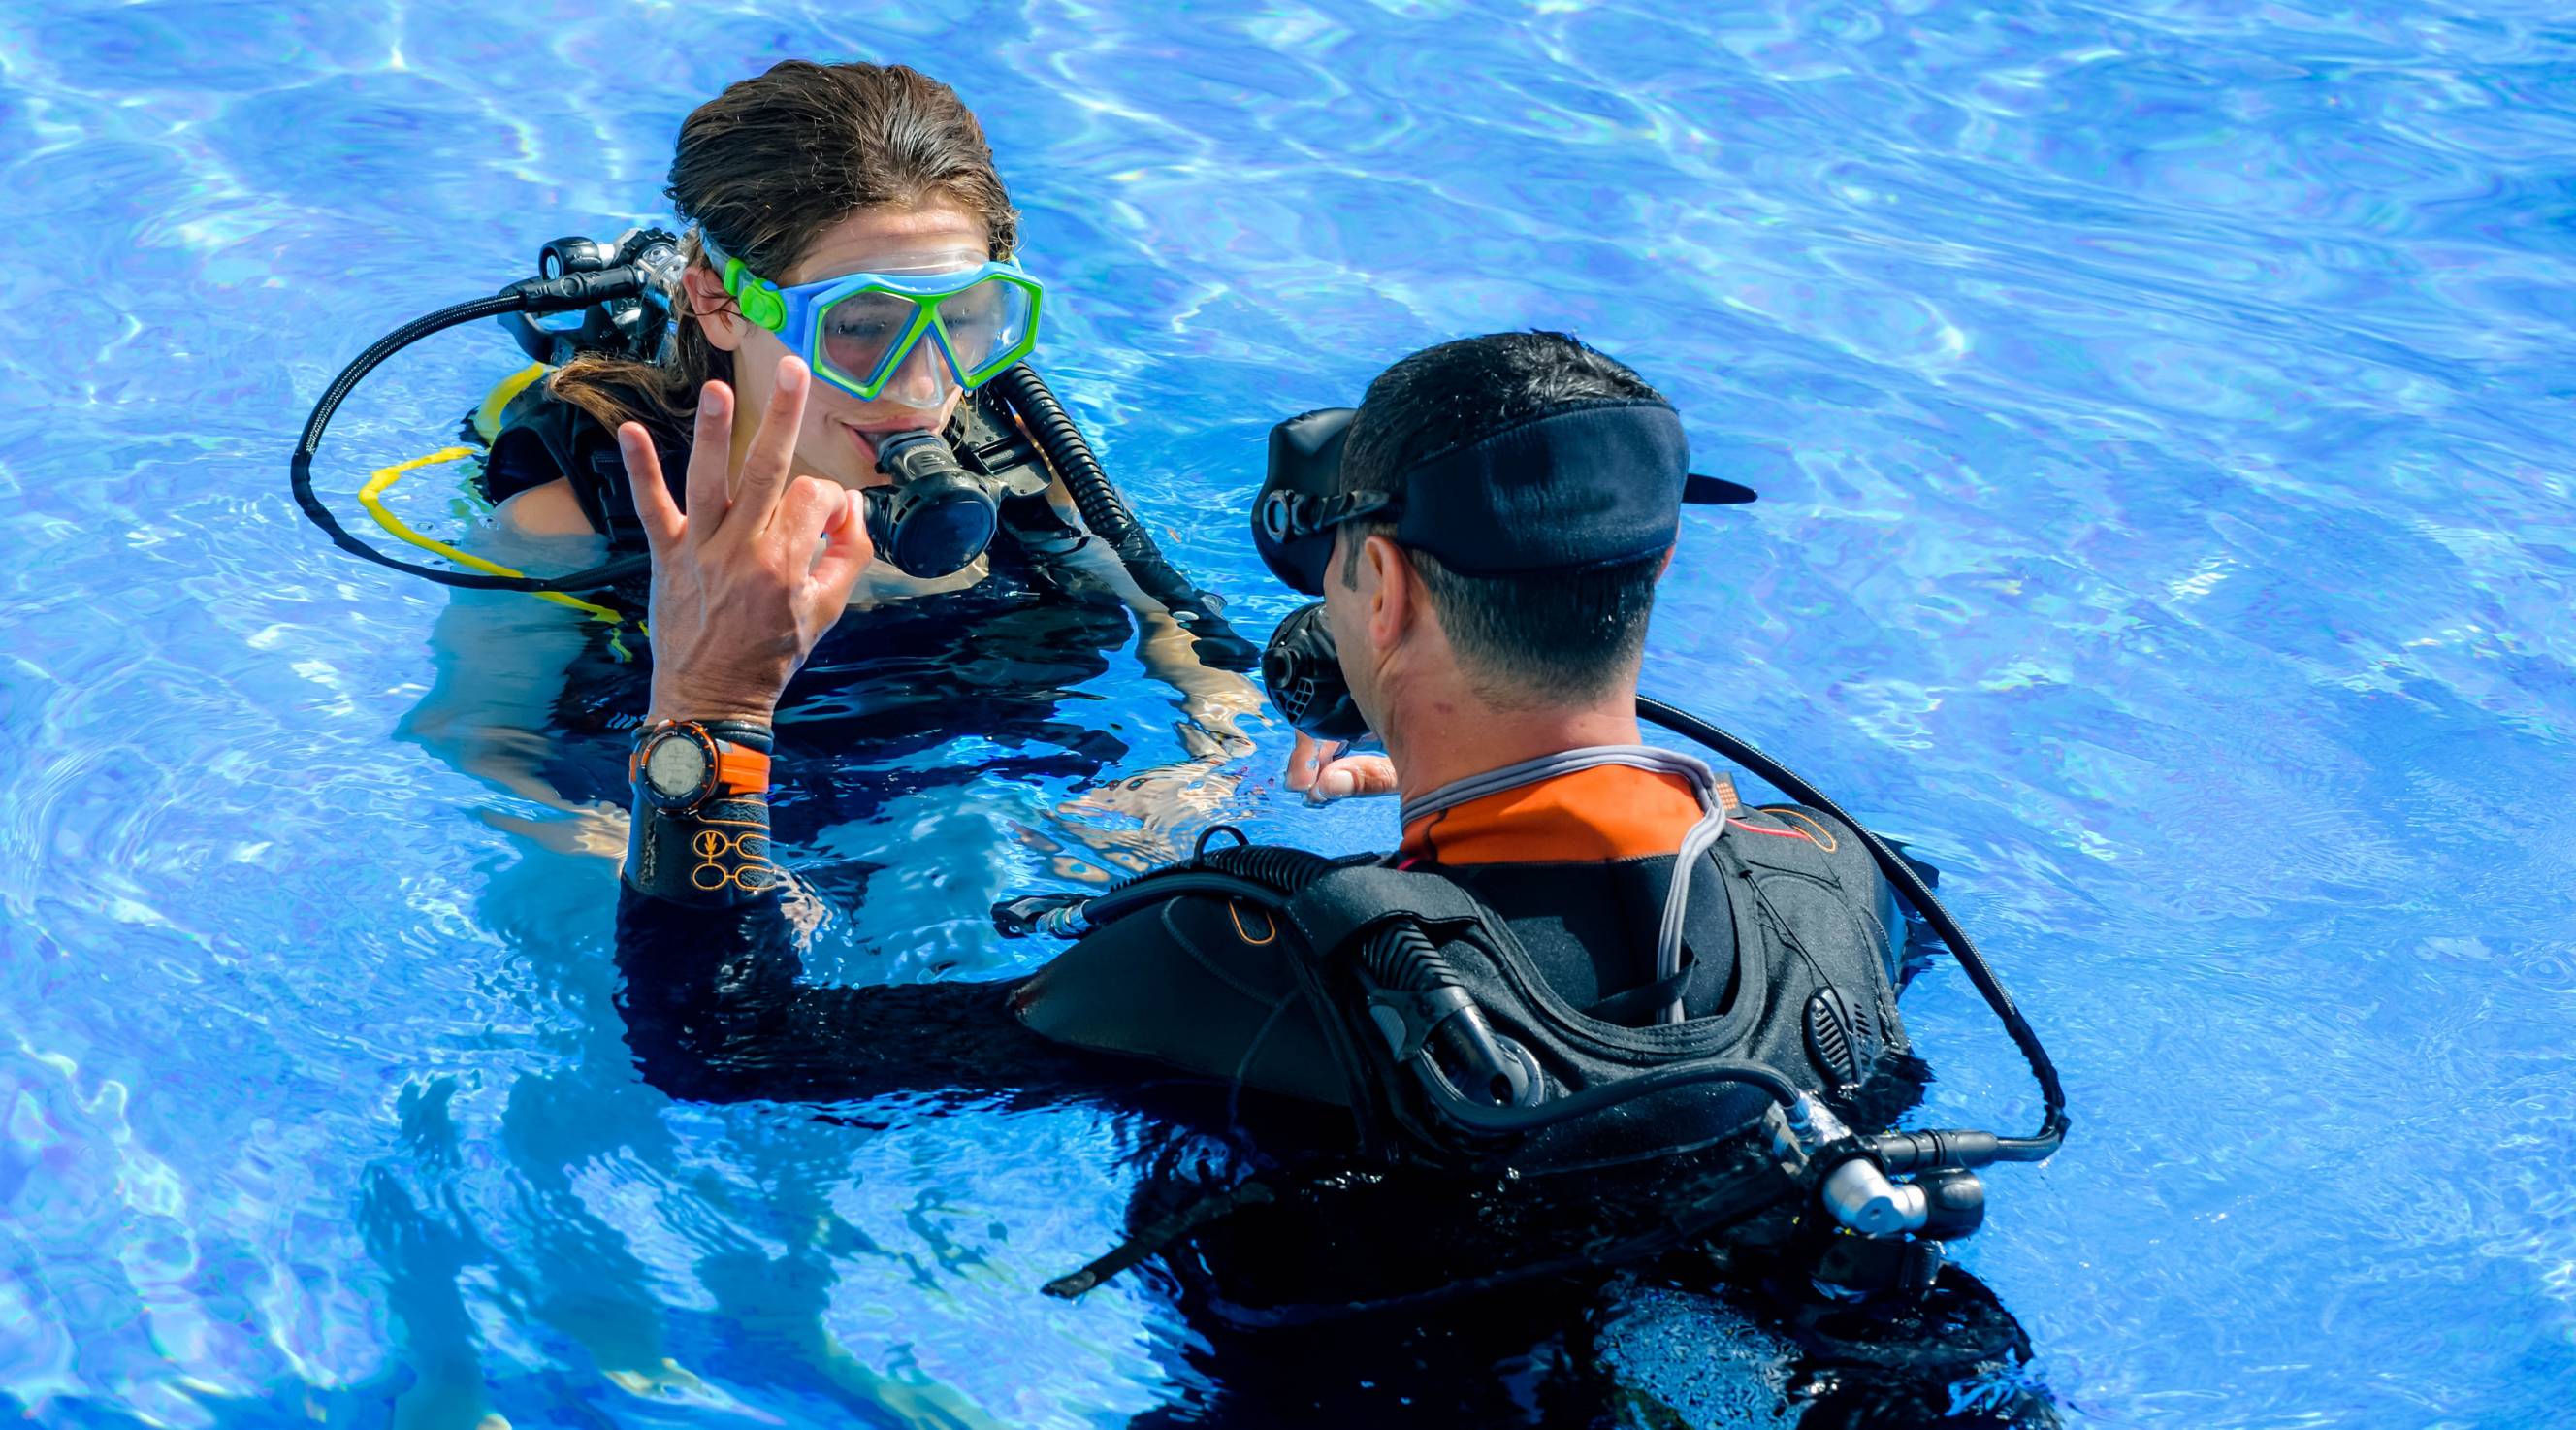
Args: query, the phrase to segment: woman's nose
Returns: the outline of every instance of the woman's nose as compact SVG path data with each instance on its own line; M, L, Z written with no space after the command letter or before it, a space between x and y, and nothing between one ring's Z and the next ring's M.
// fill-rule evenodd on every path
M950 384L949 373L933 342L924 338L905 356L881 393L882 397L916 409L935 408L945 401Z

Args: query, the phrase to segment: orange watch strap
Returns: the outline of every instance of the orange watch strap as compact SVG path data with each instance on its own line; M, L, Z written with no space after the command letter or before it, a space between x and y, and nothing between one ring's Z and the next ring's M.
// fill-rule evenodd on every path
M766 794L770 785L772 761L768 754L719 738L715 740L719 755L714 795L735 797Z

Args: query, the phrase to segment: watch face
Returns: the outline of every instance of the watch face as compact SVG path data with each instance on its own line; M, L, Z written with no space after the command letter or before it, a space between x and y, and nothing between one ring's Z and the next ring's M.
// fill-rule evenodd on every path
M645 751L643 772L647 783L654 793L666 799L684 799L695 795L706 782L711 767L707 753L700 742L681 732L671 732L656 739Z

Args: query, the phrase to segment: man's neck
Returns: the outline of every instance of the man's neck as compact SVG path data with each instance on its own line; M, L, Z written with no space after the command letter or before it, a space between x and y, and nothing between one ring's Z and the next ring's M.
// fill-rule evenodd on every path
M1567 750L1596 746L1636 744L1641 740L1632 691L1595 705L1501 712L1478 703L1444 702L1422 712L1423 719L1388 722L1401 728L1420 731L1419 736L1389 743L1389 754L1397 770L1399 793L1406 799L1417 798L1465 778Z

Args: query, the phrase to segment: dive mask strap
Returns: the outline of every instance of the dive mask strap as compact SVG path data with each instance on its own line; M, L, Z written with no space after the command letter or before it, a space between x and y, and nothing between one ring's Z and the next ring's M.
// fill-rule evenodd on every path
M1398 513L1401 506L1400 498L1390 493L1358 492L1328 497L1277 489L1262 498L1255 515L1262 531L1278 542L1320 535L1341 524L1373 516Z
M772 332L780 331L786 324L786 306L777 284L754 273L739 259L726 252L703 225L697 230L701 249L719 275L726 292L736 300L738 308L745 318Z

